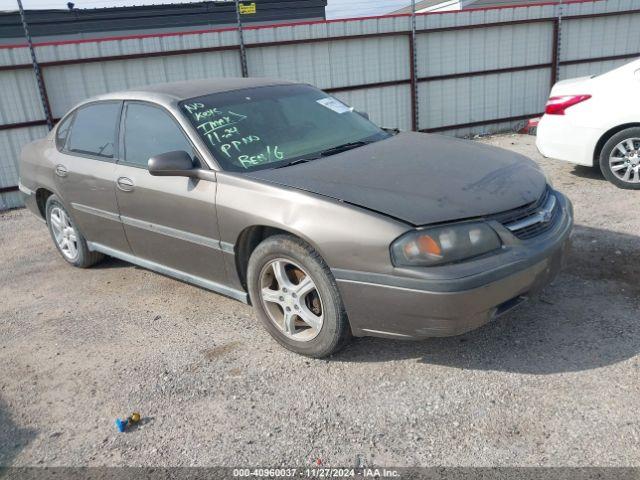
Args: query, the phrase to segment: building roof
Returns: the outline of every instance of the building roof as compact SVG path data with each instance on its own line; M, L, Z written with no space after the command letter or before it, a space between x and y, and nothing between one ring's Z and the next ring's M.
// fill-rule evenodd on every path
M536 4L540 3L540 0L462 0L463 5L462 9L479 8L517 6L525 6L529 4ZM416 12L424 9L451 2L447 0L425 0L416 2ZM411 5L393 12L391 13L412 13ZM544 0L545 2L552 3L560 3L560 0Z
M26 10L25 15L32 37L64 37L81 38L88 33L92 38L101 35L112 35L116 32L139 32L152 33L170 30L175 31L193 30L231 25L236 23L235 4L233 0L226 1L204 1L196 3L151 5L86 9ZM327 0L250 0L242 3L255 3L255 13L242 14L242 21L246 23L273 23L311 19L324 19ZM24 35L18 11L11 12L0 12L0 39L23 39ZM61 7L65 6L67 0L60 0Z
M425 0L416 2L416 12L422 9L431 7L445 2L447 0ZM408 6L391 13L412 13L412 6Z
M525 6L531 4L537 4L541 3L541 0L475 0L468 8L475 8L496 7L519 6ZM545 3L560 3L560 0L542 0Z

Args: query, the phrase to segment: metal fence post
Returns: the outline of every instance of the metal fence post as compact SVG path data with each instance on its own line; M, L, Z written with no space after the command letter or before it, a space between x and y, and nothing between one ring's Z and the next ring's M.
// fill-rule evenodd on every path
M553 18L552 43L552 55L551 62L550 85L551 89L556 82L558 77L559 38L559 25L558 18Z
M32 64L38 87L41 101L47 124L49 130L53 129L53 119L50 108L47 94L41 70L37 60L32 40L25 17L23 6L21 0L17 0L19 11L24 32L29 48L32 61Z
M412 8L411 21L410 52L410 59L411 89L412 131L418 131L419 127L418 87L417 80L417 62L416 39L416 9L415 0L412 0L411 4Z
M552 70L551 87L559 80L559 74L561 51L562 29L563 5L562 0L561 0L557 6L557 14L554 20L553 31L553 49Z
M248 70L247 65L246 52L244 42L240 9L240 5L239 0L235 0L236 16L237 22L237 26L239 38L240 56L242 77L248 77Z

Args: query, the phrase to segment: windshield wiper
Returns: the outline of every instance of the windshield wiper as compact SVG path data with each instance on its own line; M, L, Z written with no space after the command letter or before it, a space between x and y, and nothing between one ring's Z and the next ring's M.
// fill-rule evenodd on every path
M314 155L316 156L311 156L299 158L285 164L284 164L274 168L277 169L291 166L304 163L320 158L320 155Z
M276 169L281 168L287 167L299 164L304 163L324 157L339 153L345 151L356 148L372 143L371 141L358 141L354 142L351 142L340 145L326 149L316 154L299 158L291 161L291 162L275 167Z
M382 128L385 132L392 136L394 136L400 133L400 130L396 128Z
M326 149L320 152L320 157L328 156L343 152L352 149L367 145L373 142L361 141L357 141L355 142L351 142L340 145Z

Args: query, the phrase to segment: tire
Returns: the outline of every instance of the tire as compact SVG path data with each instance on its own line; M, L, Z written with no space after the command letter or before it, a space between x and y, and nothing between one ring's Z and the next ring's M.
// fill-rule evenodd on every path
M86 240L74 223L71 217L60 200L56 195L52 195L47 199L46 206L46 222L54 244L64 260L74 266L81 268L87 268L101 261L104 257L101 253L90 251L87 245Z
M348 319L334 278L328 266L319 254L310 246L298 238L288 235L276 235L266 239L255 248L248 262L247 280L250 298L258 316L274 339L291 351L314 358L321 358L334 354L346 345L352 337ZM290 307L291 316L295 318L293 328L288 329L285 312ZM288 278L278 283L277 269ZM267 288L271 290L266 296L273 300L265 300L264 292ZM282 287L291 281L289 290ZM305 322L304 318L313 318L313 322ZM313 284L313 289L308 284L309 278ZM284 272L280 269L284 264Z
M621 131L612 136L605 144L602 149L599 160L601 170L606 179L618 187L624 189L631 189L636 190L640 189L640 127L632 127ZM622 151L618 149L619 144L623 144L626 151L633 154L630 156L625 156ZM621 160L614 160L612 165L610 160L612 156ZM625 181L624 176L629 171L629 179ZM613 171L616 167L620 167L617 171ZM629 162L624 164L626 158ZM631 149L631 143L633 143L633 149Z

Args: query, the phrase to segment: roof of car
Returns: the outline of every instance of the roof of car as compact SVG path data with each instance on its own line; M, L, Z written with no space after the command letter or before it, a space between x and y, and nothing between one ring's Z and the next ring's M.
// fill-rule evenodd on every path
M256 77L249 78L216 78L168 83L150 85L128 90L109 93L91 100L122 99L130 99L134 98L149 99L152 97L156 100L163 96L166 100L182 100L210 94L249 88L278 85L290 85L294 82Z

